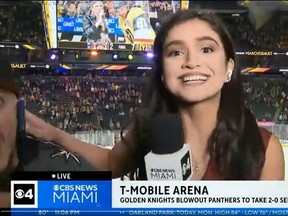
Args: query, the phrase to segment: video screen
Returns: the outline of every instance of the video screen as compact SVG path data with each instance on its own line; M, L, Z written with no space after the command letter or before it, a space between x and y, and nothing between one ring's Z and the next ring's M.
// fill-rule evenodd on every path
M58 48L79 49L117 50L150 51L152 47L157 31L160 27L162 22L166 20L170 15L181 9L180 0L176 1L57 1L57 21L58 43Z
M237 57L238 63L242 72L246 73L247 72L267 72L278 71L281 69L287 69L288 67L287 57L286 54L276 54L272 52L262 52L266 54L267 55L238 55Z

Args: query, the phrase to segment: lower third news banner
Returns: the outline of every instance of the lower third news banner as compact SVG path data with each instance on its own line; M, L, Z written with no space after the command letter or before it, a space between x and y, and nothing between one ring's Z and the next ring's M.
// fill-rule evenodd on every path
M288 181L129 181L111 180L111 173L101 172L71 172L35 173L25 172L16 174L11 182L11 216L57 215L94 215L92 216L103 215L217 215L288 215Z
M112 209L122 209L122 214L131 215L288 215L288 181L147 181L143 182L137 181L112 181Z

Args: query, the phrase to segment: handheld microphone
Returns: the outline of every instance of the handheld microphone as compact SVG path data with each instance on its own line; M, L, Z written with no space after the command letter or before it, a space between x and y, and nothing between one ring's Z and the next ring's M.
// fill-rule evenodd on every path
M21 137L21 136L25 136L26 132L26 128L25 113L25 101L23 99L19 99L21 100L18 100L17 105L17 135Z
M25 101L21 99L17 101L17 124L16 143L18 156L20 161L23 161L24 156L26 153L24 152L27 152L27 146L25 145L23 145L23 140L25 139L26 135L26 129L25 110Z
M147 178L149 180L188 180L192 173L190 158L190 153L188 144L184 144L184 138L181 117L178 115L174 115L170 114L166 115L156 116L154 120L152 121L151 130L148 136L148 141L151 147L151 151L144 158L145 162Z

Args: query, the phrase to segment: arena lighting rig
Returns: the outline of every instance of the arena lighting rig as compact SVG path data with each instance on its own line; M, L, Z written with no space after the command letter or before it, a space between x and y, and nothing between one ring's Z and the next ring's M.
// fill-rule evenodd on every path
M116 61L120 60L121 61L127 60L130 61L135 60L135 56L137 56L145 60L148 59L152 59L154 55L153 52L149 51L137 51L107 50L85 49L81 50L77 49L49 49L48 52L48 56L46 57L52 61L57 61L59 56L63 56L69 53L74 53L75 57L75 60L82 59L89 59L103 56L107 57L109 55L111 56L110 60ZM43 50L43 47L40 47L36 45L29 44L18 42L0 42L0 49L14 49L39 50Z
M151 52L150 51L146 52L127 51L108 51L90 50L78 50L76 51L75 52L75 58L78 59L86 59L98 57L106 55L104 56L106 56L110 55L112 60L115 61L120 60L128 60L132 61L136 55L142 58L148 59L152 59L154 56L155 55Z
M153 67L153 63L154 53L150 51L136 51L114 50L81 49L55 49L43 50L43 48L29 44L13 42L0 42L0 51L9 50L9 54L12 50L18 51L26 51L18 55L23 55L23 60L15 60L19 62L13 62L13 68L17 69L32 68L43 68L52 69L56 67L55 65L65 64L70 66L68 68L74 69L73 64L92 64L94 69L104 65L113 66L112 69L116 65L134 65L135 70L140 68ZM287 73L288 68L286 62L287 62L288 50L271 50L243 49L241 50L236 50L236 55L242 60L239 62L252 61L257 58L262 59L270 59L271 63L267 65L259 63L259 65L251 64L243 65L240 67L242 74L246 75L251 74L282 74ZM24 55L29 55L34 52L33 56L46 56L41 61L37 60L37 63L33 62L33 59L28 61L30 63L24 62L26 58ZM272 66L277 64L277 67Z

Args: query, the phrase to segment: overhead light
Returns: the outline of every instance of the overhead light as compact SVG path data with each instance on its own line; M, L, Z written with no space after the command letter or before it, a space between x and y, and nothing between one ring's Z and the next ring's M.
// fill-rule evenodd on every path
M128 57L129 60L132 60L133 59L133 55L131 54L129 54Z
M92 52L91 50L91 55L94 56L98 55L98 52L93 50Z
M36 48L31 45L25 44L23 44L24 47L31 50L35 50Z
M64 64L61 66L66 69L73 69L69 66Z
M50 58L51 60L55 60L56 58L56 54L52 53L54 54L51 54Z
M112 58L115 60L119 57L118 56L117 54L113 54Z
M154 56L152 52L149 52L145 55L149 58L153 58L153 56Z

